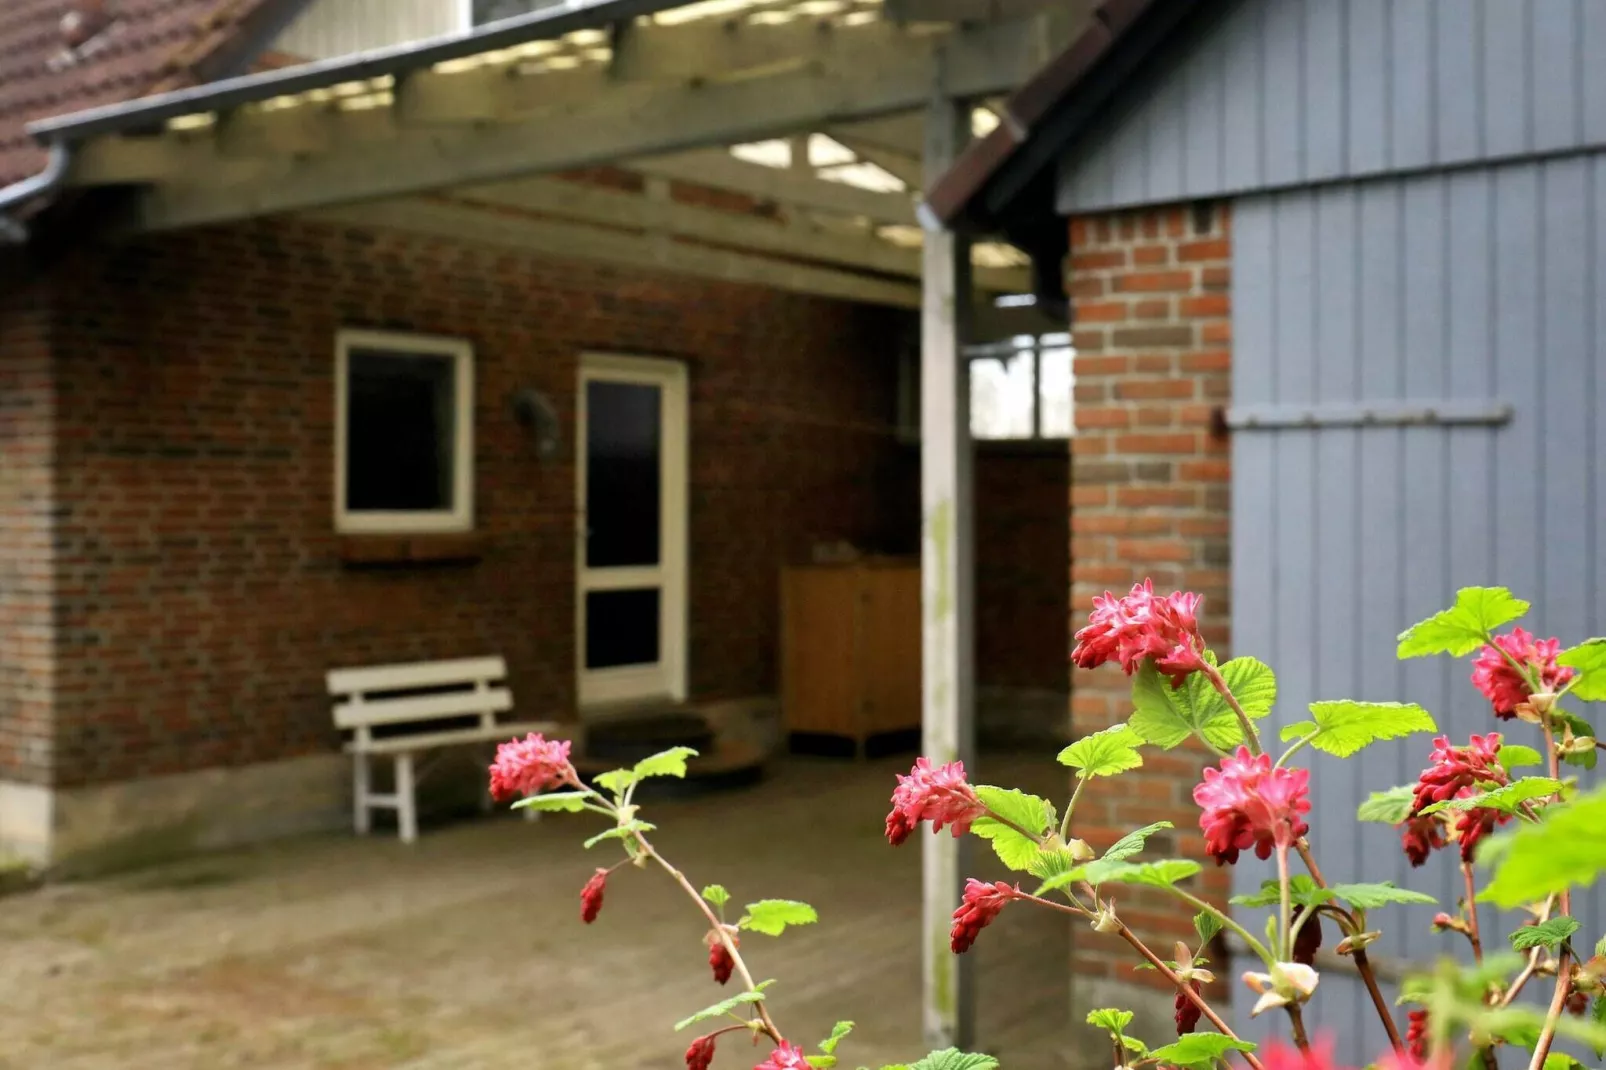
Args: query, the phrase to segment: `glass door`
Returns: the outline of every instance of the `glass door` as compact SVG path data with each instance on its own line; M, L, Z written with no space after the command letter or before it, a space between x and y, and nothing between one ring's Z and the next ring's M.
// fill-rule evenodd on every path
M579 700L582 707L656 698L685 698L686 383L684 366L672 362L587 354L582 358L577 409L578 625Z

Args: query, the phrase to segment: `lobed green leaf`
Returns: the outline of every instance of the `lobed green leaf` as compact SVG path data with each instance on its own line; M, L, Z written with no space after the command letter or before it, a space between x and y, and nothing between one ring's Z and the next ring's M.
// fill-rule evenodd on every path
M1514 950L1522 951L1541 946L1554 950L1580 928L1580 923L1575 919L1568 916L1558 916L1541 923L1520 927L1510 934L1509 939Z
M717 908L721 908L729 902L730 897L728 891L720 884L711 884L703 889L701 893L702 898Z
M975 835L990 842L997 857L1011 870L1029 872L1047 852L1043 851L1037 843L1023 835L1012 827L988 817L982 817L972 823L970 831Z
M1523 803L1553 795L1563 789L1559 781L1546 777L1529 777L1520 779L1497 789L1462 798L1456 798L1433 804L1423 809L1421 814L1431 814L1447 809L1462 811L1473 809L1493 809L1506 814L1515 814Z
M1111 1008L1100 1008L1088 1012L1086 1019L1087 1024L1104 1030L1115 1035L1120 1035L1133 1020L1135 1016L1133 1011Z
M1402 738L1416 732L1437 730L1437 726L1430 714L1419 705L1408 703L1376 703L1345 700L1313 703L1309 706L1315 722L1302 722L1284 729L1281 736L1285 742L1308 735L1315 730L1308 744L1318 750L1342 758L1348 757L1372 743Z
M1554 808L1540 824L1523 824L1512 832L1488 840L1510 840L1503 857L1496 863L1493 878L1478 898L1505 908L1514 908L1568 888L1590 886L1606 866L1606 837L1599 833L1606 825L1606 786L1572 799L1567 805Z
M1191 860L1166 860L1139 864L1101 859L1049 878L1033 894L1040 897L1047 893L1080 881L1084 881L1095 886L1107 883L1137 884L1163 888L1172 886L1199 873L1202 867Z
M1414 804L1414 789L1410 786L1399 786L1380 792L1374 792L1358 807L1357 818L1362 821L1384 823L1394 825L1399 824L1407 819Z
M1333 890L1320 888L1311 877L1303 874L1295 874L1290 877L1290 902L1308 907L1313 907L1329 901L1335 897ZM1242 894L1233 897L1228 901L1234 905L1257 907L1274 906L1280 904L1280 884L1275 880L1263 880L1259 892Z
M969 1053L963 1053L953 1048L949 1048L929 1054L910 1066L907 1070L997 1070L1000 1064L997 1059L989 1055Z
M678 746L643 759L636 764L632 771L637 779L642 779L658 776L669 776L683 779L687 770L687 759L698 756L698 751L690 747Z
M1498 754L1498 759L1503 768L1509 771L1516 768L1543 764L1544 760L1540 752L1531 747L1521 745L1507 744L1500 747Z
M1199 947L1201 951L1222 929L1225 924L1213 913L1202 911L1194 916L1193 923L1200 942Z
M814 908L803 902L781 899L767 899L748 904L744 915L738 922L739 928L777 937L789 926L811 924L818 921L818 915Z
M1392 882L1335 884L1330 887L1331 892L1358 910L1370 910L1389 904L1424 905L1436 905L1436 899L1431 895L1395 886Z
M1597 637L1586 640L1582 643L1563 652L1556 658L1559 664L1577 669L1579 674L1568 692L1583 701L1597 701L1606 700L1606 638Z
M1040 797L1022 792L1017 789L1005 789L987 785L977 785L974 790L982 803L994 814L1040 837L1053 827L1055 820L1055 810L1051 803Z
M582 791L567 791L535 795L520 799L512 804L513 809L531 809L543 812L582 812L585 804L591 797L590 793Z
M589 849L599 843L612 839L627 840L635 833L652 831L657 827L650 823L638 820L632 820L623 824L607 830L591 837L584 842L584 848Z
M1083 777L1103 777L1114 776L1142 765L1142 757L1137 748L1143 737L1122 723L1085 736L1063 749L1058 756L1058 763L1079 769Z
M833 1054L840 1041L851 1032L855 1025L854 1021L836 1021L829 1036L819 1044L820 1050L828 1055Z
M678 1022L674 1027L675 1031L680 1031L693 1024L713 1018L721 1017L732 1012L741 1006L762 1001L765 997L762 991L745 991L713 1004Z
M1446 653L1454 657L1464 657L1487 643L1490 633L1501 626L1523 616L1529 610L1529 603L1513 596L1507 588L1467 587L1458 591L1454 605L1406 629L1398 636L1397 657L1403 659Z
M1160 821L1130 832L1112 844L1102 857L1105 861L1121 861L1140 853L1149 837L1157 832L1175 827L1171 821Z
M622 797L625 792L636 784L639 779L633 770L615 769L597 775L594 779L598 785L618 797Z
M1229 1052L1253 1052L1257 1047L1252 1043L1234 1039L1218 1033L1193 1033L1179 1037L1175 1043L1156 1049L1150 1053L1150 1057L1162 1065L1167 1064L1192 1070L1209 1070Z
M1078 864L1070 851L1065 848L1040 848L1035 851L1026 868L1030 874L1041 879L1047 879L1074 869Z
M1147 743L1170 750L1196 733L1217 748L1228 749L1244 742L1243 730L1234 712L1202 672L1188 676L1180 688L1173 688L1170 680L1147 662L1134 679L1132 690L1134 712L1127 725ZM1220 666L1221 674L1248 716L1256 720L1269 714L1276 697L1276 677L1270 668L1255 658L1243 657L1233 659Z

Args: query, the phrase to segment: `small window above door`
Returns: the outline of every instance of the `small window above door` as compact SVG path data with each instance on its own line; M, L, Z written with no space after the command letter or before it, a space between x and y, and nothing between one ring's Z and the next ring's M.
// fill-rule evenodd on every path
M337 378L335 524L341 533L422 533L471 531L473 524L472 448L473 348L464 340L410 334L348 330L337 335Z

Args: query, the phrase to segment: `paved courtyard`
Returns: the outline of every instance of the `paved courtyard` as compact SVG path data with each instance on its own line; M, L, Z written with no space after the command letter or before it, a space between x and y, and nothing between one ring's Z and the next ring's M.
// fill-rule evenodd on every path
M600 921L587 927L578 918L578 889L604 852L579 847L597 819L563 814L530 825L508 816L430 827L411 850L388 838L320 837L207 856L99 882L59 885L0 901L0 1067L33 1070L213 1070L224 1067L452 1070L516 1066L530 1070L628 1070L678 1067L689 1035L673 1033L673 1022L724 994L708 975L697 916L661 872L626 870L615 874ZM752 934L744 944L757 975L777 978L770 1007L784 1031L811 1044L839 1017L860 1025L840 1052L847 1067L909 1059L919 1055L919 849L887 847L880 832L893 775L904 759L859 765L819 760L788 760L758 787L650 806L659 848L696 883L723 882L740 902L762 897L803 898L820 908L821 923L775 940ZM1011 1070L1061 1068L1077 1031L1070 1023L1067 973L1069 932L1059 917L1014 909L978 942L983 1042ZM1063 795L1064 772L1051 761L987 758L978 778ZM751 1049L728 1043L714 1070L744 1070L759 1060ZM978 857L977 875L1002 875L990 857Z

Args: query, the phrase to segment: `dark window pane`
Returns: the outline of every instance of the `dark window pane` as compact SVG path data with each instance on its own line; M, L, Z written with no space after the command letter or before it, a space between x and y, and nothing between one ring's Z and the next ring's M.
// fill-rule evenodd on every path
M660 593L657 588L595 591L586 593L585 668L596 669L652 664L659 661L659 617Z
M586 388L587 453L586 490L587 529L586 562L590 568L656 565L660 559L660 448L661 442L660 389L653 386L605 381L589 381Z
M456 393L453 358L421 354L404 354L370 350L351 350L348 355L346 506L349 511L450 511L453 501Z
M478 26L488 22L525 15L535 11L561 4L565 0L473 0L472 13L474 25Z

